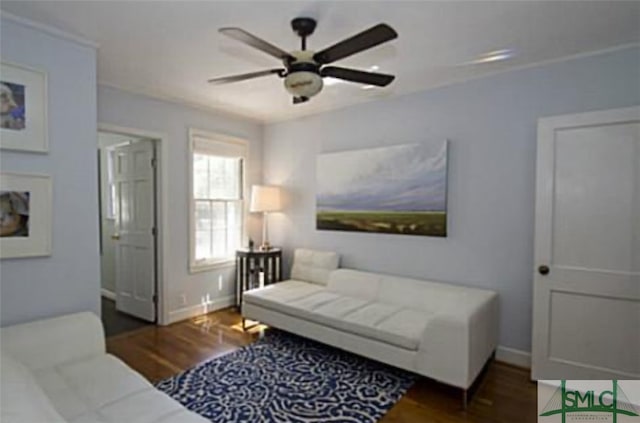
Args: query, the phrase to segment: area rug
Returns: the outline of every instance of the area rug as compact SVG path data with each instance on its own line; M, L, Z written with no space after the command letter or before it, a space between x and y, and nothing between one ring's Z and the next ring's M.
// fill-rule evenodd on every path
M269 329L263 338L255 343L221 357L201 364L183 373L157 384L157 388L171 396L189 409L214 422L305 422L323 423L334 422L376 422L396 403L416 379L413 374L394 368L278 330Z

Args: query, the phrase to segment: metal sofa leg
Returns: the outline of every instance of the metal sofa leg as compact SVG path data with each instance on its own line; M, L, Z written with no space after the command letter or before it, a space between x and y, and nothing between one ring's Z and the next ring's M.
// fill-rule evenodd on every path
M462 402L463 410L467 410L468 406L468 389L464 389L462 392Z

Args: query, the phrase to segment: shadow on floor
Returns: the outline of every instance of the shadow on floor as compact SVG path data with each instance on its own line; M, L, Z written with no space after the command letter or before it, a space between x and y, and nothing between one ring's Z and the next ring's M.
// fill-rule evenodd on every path
M116 310L115 301L102 297L101 302L102 309L101 318L105 331L106 337L108 337L128 332L144 327L153 325L154 324L129 315Z

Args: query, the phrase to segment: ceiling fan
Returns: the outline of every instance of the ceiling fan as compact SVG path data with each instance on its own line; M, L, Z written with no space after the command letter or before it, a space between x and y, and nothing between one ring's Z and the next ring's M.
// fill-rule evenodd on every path
M283 62L284 68L278 68L212 79L208 81L213 84L225 84L273 74L283 78L286 90L293 95L293 104L304 103L323 89L323 77L331 77L353 82L377 86L386 86L394 80L395 76L333 66L324 66L336 61L397 38L398 34L388 24L379 24L318 52L307 50L306 40L314 31L316 27L316 20L306 17L300 17L292 20L291 25L293 29L301 38L301 50L287 52L259 38L240 28L232 27L219 28L219 32L229 37L251 46L279 59Z

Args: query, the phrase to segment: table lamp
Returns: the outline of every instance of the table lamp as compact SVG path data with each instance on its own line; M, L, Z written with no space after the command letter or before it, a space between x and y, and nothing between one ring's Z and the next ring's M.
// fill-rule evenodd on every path
M251 193L250 212L263 212L263 229L261 250L266 251L270 249L271 247L268 240L268 213L281 210L281 195L280 188L276 186L254 185L253 184Z

